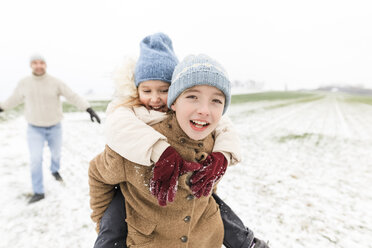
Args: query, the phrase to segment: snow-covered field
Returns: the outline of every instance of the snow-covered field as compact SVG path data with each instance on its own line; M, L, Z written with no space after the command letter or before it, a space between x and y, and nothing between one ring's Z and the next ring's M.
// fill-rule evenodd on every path
M319 100L299 103L259 102L231 106L229 114L241 136L244 158L242 163L229 169L219 186L219 194L235 211L254 232L260 238L270 241L270 247L277 248L325 247L329 248L372 247L372 127L372 105L343 102L343 96L330 94ZM38 203L26 205L31 193L31 187L28 162L28 152L25 138L26 124L22 116L0 123L0 186L1 190L0 205L0 247L92 247L96 236L90 217L87 176L88 162L104 147L102 126L90 122L88 113L67 113L63 122L64 135L63 156L61 173L65 181L65 186L54 180L49 172L49 152L45 149L44 179L46 198Z

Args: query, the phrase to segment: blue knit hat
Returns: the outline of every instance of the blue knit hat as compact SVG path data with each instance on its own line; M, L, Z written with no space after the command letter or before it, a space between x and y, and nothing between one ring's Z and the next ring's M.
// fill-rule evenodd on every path
M178 64L178 60L173 50L172 41L166 34L162 33L156 33L146 37L141 41L140 46L140 55L135 68L135 84L137 88L141 82L152 80L159 80L171 83L172 74L176 65Z
M187 89L197 85L208 85L213 86L217 88L223 92L225 96L225 104L223 114L225 113L227 109L230 104L231 98L231 84L229 80L226 72L222 66L216 61L208 56L203 54L197 55L189 55L182 61L177 65L174 71L171 85L168 91L168 99L167 103L169 108L171 108L171 106L181 93Z

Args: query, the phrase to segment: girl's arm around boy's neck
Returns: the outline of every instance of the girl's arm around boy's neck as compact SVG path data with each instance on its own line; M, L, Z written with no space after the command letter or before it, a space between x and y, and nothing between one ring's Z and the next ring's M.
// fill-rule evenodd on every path
M150 125L154 124L163 120L168 116L164 113L155 111L149 111L144 107L135 107L131 108L127 107L117 107L107 115L104 127L105 140L107 145L123 157L133 162L146 166L152 165L152 162L159 158L161 154L169 145L165 136L153 129Z
M229 165L235 165L241 161L241 145L239 137L235 127L229 117L225 114L221 119L215 130L215 142L213 152L219 152L223 153L227 160Z

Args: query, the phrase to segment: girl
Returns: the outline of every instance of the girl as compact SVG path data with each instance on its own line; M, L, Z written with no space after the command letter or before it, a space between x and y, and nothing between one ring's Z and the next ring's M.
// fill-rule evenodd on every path
M138 118L149 124L165 119L166 115L157 111L167 111L167 92L172 72L177 60L174 55L170 39L165 34L155 34L144 39L141 43L141 55L137 63L135 85L130 78L126 78L130 85L138 86L139 97L136 88L129 89L130 101L126 101L126 105L139 106L143 105L147 108L136 107L132 109L125 107L113 107L113 102L109 108L106 124L106 134L108 146L127 159L142 165L148 166L157 161L154 172L160 171L160 176L152 180L152 193L157 196L159 205L165 205L174 200L177 187L175 183L178 179L180 172L170 171L173 176L170 180L163 180L165 176L161 173L171 160L178 163L179 168L185 171L199 169L201 165L189 164L182 159L174 148L170 147L166 136L162 135L143 123ZM240 156L234 151L230 153L224 153L228 160L220 153L215 152L208 158L208 162L216 165L221 164L223 168L220 174L206 180L207 169L202 170L194 175L195 182L192 187L194 196L208 195L216 179L222 175L228 162L236 163ZM235 133L229 131L229 122L225 120L225 126L220 124L219 134L216 139L225 137L226 142L215 143L214 149L225 147L229 150L237 149L234 140ZM108 191L111 195L105 203L95 204L96 197L92 196L93 219L100 223L100 219L112 197L113 191ZM122 194L117 194L109 208L125 214L123 205ZM245 229L240 220L228 208L229 218L241 223L243 235L252 234L249 230ZM196 128L203 128L204 123L194 123ZM152 101L153 93L161 95ZM236 233L232 240L238 240ZM101 221L101 231L105 223ZM139 132L141 137L136 137ZM111 206L116 203L116 208ZM125 75L133 75L132 72ZM230 226L235 223L229 222ZM98 238L97 242L103 241ZM107 239L107 229L105 234ZM160 161L168 161L166 163ZM102 243L100 247L104 247Z

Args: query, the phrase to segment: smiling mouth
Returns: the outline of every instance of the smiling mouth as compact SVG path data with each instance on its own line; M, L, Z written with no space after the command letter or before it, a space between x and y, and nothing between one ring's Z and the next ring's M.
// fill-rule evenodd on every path
M208 125L209 127L209 123L207 122L194 120L190 120L190 123L195 127L199 129L202 129L207 127Z
M157 110L157 111L163 108L165 106L163 105L159 106L149 106L152 108L150 109Z

